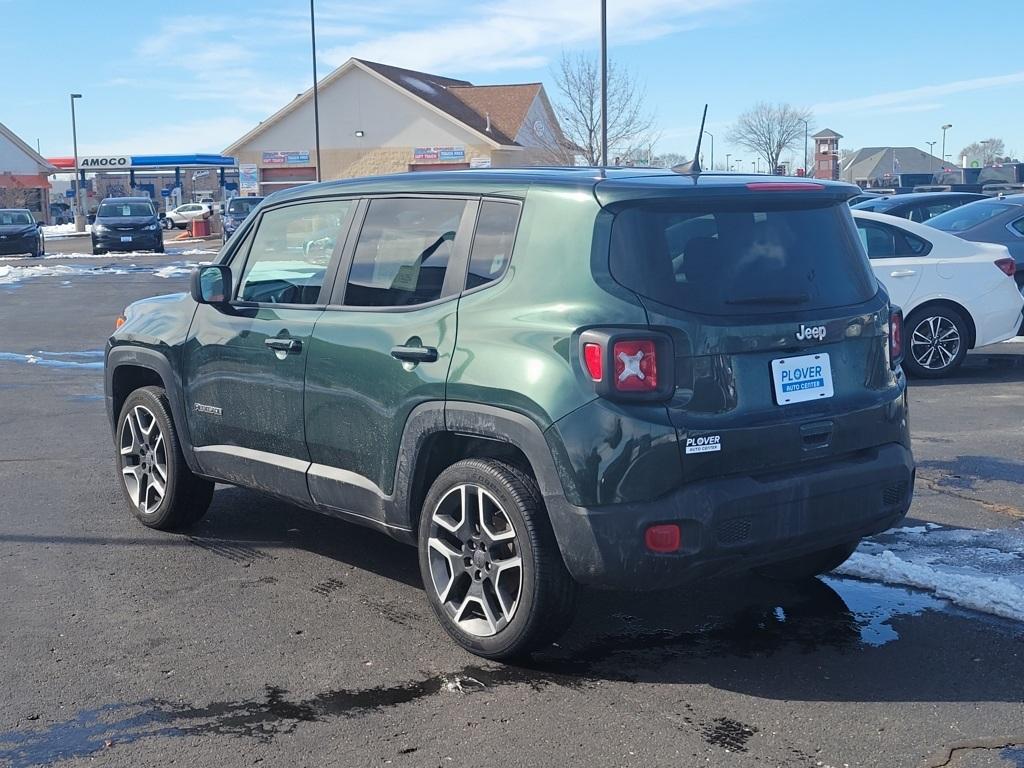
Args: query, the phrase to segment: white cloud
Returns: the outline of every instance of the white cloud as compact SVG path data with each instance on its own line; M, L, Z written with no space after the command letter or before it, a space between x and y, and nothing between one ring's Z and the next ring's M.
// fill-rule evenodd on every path
M452 23L434 22L409 32L407 18L401 31L388 31L373 37L364 37L349 45L328 47L322 54L325 60L336 67L353 56L410 68L454 75L519 67L533 67L545 65L558 49L594 43L599 37L598 3L588 0L497 0L477 7L469 14ZM628 3L610 4L608 22L618 44L647 40L698 26L712 13L743 4L750 0L633 0Z
M821 103L814 106L813 111L817 114L829 114L887 110L888 111L922 111L942 105L933 101L940 97L963 93L992 89L1024 83L1024 71L1008 74L957 81L905 90L887 92L858 98Z
M78 149L84 155L127 154L219 153L222 149L254 127L257 121L238 117L223 117L182 121L168 121L158 113L150 124L137 121L121 134L109 134L97 141L83 141Z

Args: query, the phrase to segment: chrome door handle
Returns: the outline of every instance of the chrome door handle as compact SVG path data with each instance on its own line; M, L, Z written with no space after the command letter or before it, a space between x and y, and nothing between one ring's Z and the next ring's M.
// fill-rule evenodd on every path
M915 275L917 271L908 269L906 270L897 270L890 273L890 277L896 278L909 277Z
M285 338L269 338L264 341L265 345L276 352L281 351L291 354L297 354L301 351L302 345L301 341L297 339Z

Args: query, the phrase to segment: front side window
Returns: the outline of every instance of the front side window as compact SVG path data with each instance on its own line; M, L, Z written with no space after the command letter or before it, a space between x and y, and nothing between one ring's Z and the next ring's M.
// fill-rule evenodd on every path
M455 239L466 205L465 200L388 198L371 200L358 240L345 291L344 304L348 306L387 307L417 305L441 298L447 267L454 248Z
M240 300L264 303L317 304L326 270L353 205L352 201L336 200L293 205L268 211L260 219L239 283L238 296Z
M470 289L484 285L497 279L503 274L509 262L514 242L519 215L519 206L511 202L484 201L481 205L472 248L466 287Z

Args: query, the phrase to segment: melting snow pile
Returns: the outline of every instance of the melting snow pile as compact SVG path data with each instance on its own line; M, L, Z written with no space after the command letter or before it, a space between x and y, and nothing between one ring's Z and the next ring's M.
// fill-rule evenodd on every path
M40 351L34 354L22 354L6 352L0 352L0 361L18 362L45 367L73 369L103 369L102 359L103 355L103 350L88 350L80 352L52 352Z
M836 570L837 574L920 588L961 607L1024 622L1024 528L985 530L948 529L929 523L925 525L896 529L863 544L851 558Z

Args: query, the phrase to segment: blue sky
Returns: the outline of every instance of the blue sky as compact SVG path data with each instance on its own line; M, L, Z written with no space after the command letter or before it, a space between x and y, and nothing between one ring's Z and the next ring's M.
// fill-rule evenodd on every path
M726 136L735 116L759 100L784 101L814 109L816 128L830 127L845 136L841 146L914 145L926 150L925 141L941 141L940 125L951 122L946 152L957 153L967 142L998 136L1018 155L1024 154L1024 61L1013 55L1024 19L1021 0L990 0L981 6L959 0L890 0L886 3L844 0L609 0L611 56L642 80L661 135L657 150L692 153L700 108L707 100L717 162L728 152L749 162L753 153L729 145ZM0 0L0 14L5 30L5 75L0 93L0 120L48 157L71 154L68 92L84 93L77 111L82 154L219 151L310 84L307 0L223 0L185 4L148 0L50 0ZM483 83L542 81L556 99L551 67L563 51L597 51L599 0L494 0L490 2L317 0L320 75L353 55Z

